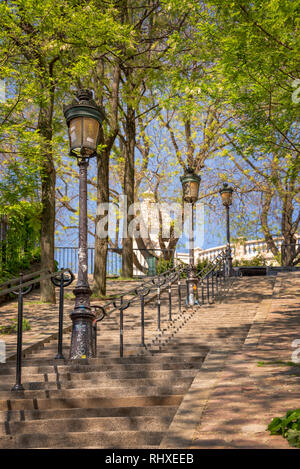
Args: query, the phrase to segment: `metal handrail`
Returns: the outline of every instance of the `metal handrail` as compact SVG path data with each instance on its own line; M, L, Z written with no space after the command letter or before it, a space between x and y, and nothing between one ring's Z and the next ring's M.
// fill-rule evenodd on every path
M40 271L30 273L25 275L23 275L23 280L27 280L31 278L32 277L34 277L43 273L50 273L50 271L45 269ZM8 285L11 285L15 283L19 283L19 277L15 277L17 278L13 278L1 284L0 285L0 290L4 287Z
M22 343L23 321L23 297L30 292L35 284L43 280L50 279L54 286L60 286L59 316L58 337L58 353L56 358L63 359L62 351L63 335L63 312L64 292L64 288L71 284L75 277L71 270L67 268L52 273L46 270L41 271L26 275L20 274L18 279L19 283L13 287L1 291L0 296L9 293L13 293L18 296L18 307L17 330L17 343L16 366L16 382L11 391L25 391L21 380L22 370ZM37 277L27 282L23 282L25 277L27 279L36 276ZM69 277L64 274L68 273ZM16 283L15 279L12 280Z
M115 306L116 300L120 299L123 300L125 299L123 298L129 295L133 295L132 300L126 300L132 302L137 296L137 290L144 288L151 288L151 290L158 287L156 281L160 282L162 281L166 282L168 278L167 275L172 275L181 271L186 270L183 268L179 269L175 267L161 274L159 274L151 279L144 282L140 285L123 293L117 298L110 301L101 307L105 312L105 316L110 316L113 312L119 308ZM110 306L114 306L114 309L110 311L106 311ZM94 321L98 322L98 318ZM99 319L100 322L103 319Z
M120 357L123 357L124 345L124 311L130 307L136 305L140 300L141 308L141 346L146 347L144 337L144 330L145 326L144 315L144 305L145 297L156 289L157 297L156 303L157 307L157 327L158 333L161 329L160 304L160 297L162 290L168 290L168 309L169 311L168 320L172 322L172 299L171 288L174 283L178 281L178 309L181 314L181 304L182 300L181 289L181 275L188 272L191 266L185 264L182 266L177 266L144 282L140 285L123 293L117 298L101 306L94 305L101 310L101 317L95 318L93 325L95 345L95 351L97 346L96 342L97 338L97 323L112 316L114 312L119 311L120 343ZM225 251L218 254L213 261L213 264L208 271L204 272L204 268L198 275L201 282L202 299L201 304L204 304L204 297L206 296L207 301L213 300L219 293L222 283L219 277L223 277L223 287L226 283L225 276L226 276L225 267L226 252ZM203 287L205 279L207 283L206 287L207 291L205 296Z
M65 269L62 269L56 272L45 271L41 271L37 273L44 273L48 272L47 275L38 275L40 276L31 280L32 281L24 282L22 281L22 288L30 286L41 281L41 280L45 280L50 279L59 275L66 272L72 273L73 277L74 275L69 268ZM8 293L15 293L17 287L18 291L20 287L20 283L19 282L19 286L14 286L10 288L0 291L0 296L1 296ZM23 274L20 274L19 278L17 278L18 282L19 281L21 276L23 280L27 276L23 276Z
M115 311L119 311L120 343L120 356L123 357L124 347L124 311L130 307L140 302L141 308L140 324L141 334L141 341L140 346L146 348L145 337L145 324L144 309L146 297L155 291L156 293L157 317L157 331L161 332L160 301L162 292L168 290L168 322L173 322L172 311L172 287L177 281L178 285L177 291L178 297L178 310L181 314L182 294L182 274L188 272L191 267L185 264L183 265L174 267L166 272L160 274L121 294L116 298L103 305L91 305L91 308L100 313L93 322L93 337L95 348L97 347L97 323L105 319L110 318ZM10 292L17 294L19 299L18 306L18 337L17 352L16 375L16 383L13 390L21 391L24 389L21 383L22 353L23 298L32 288L34 284L42 280L50 279L54 285L60 287L59 318L58 351L56 358L63 359L62 349L63 331L63 310L64 288L72 283L74 276L70 269L62 269L58 272L40 271L28 275L32 280L26 281L29 277L20 275L18 285L0 291L0 295ZM225 264L226 254L223 252L217 255L208 271L204 268L198 274L198 278L201 283L201 304L198 302L195 306L204 304L206 299L209 304L218 294L223 282L224 287L226 284L226 277ZM152 296L150 301L156 298ZM15 284L17 279L13 279Z

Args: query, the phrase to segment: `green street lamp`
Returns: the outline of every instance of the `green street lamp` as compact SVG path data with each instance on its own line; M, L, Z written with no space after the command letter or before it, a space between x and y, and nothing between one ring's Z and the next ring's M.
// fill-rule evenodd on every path
M198 281L194 261L194 205L198 199L199 189L201 177L195 173L193 169L189 167L187 167L184 172L184 175L180 177L182 185L183 191L183 198L184 202L192 204L191 229L191 235L189 241L189 267L187 281L187 302L188 306L194 306L198 301Z
M226 237L227 241L226 250L226 266L227 276L231 276L233 272L232 265L232 256L230 242L230 222L229 211L230 207L232 204L232 199L233 189L227 185L229 184L225 182L219 192L221 196L223 205L225 206L226 212Z
M180 177L183 189L183 198L185 202L194 204L198 199L199 188L201 179L201 177L195 173L193 169L189 167L187 167L184 172L184 175Z
M104 117L104 110L95 104L91 90L82 89L76 92L75 98L70 105L64 107L64 114L68 128L70 147L70 156L76 156L79 169L79 239L78 262L78 276L76 286L74 290L75 300L75 307L70 315L72 322L72 332L70 352L70 359L89 358L95 356L93 337L93 328L92 323L95 318L95 314L91 311L90 302L91 290L89 286L88 277L87 229L88 225L87 210L87 170L89 162L89 158L96 156L100 137L100 130Z

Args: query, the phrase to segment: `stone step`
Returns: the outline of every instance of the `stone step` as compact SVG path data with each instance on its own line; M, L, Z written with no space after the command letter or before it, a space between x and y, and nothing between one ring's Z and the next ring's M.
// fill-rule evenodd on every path
M73 419L101 417L116 417L159 416L163 418L171 418L175 413L178 407L170 405L150 405L141 407L136 406L130 407L106 407L84 408L61 408L46 410L37 409L33 410L22 410L0 411L0 422L12 422L40 420L61 419Z
M23 386L25 391L42 390L54 390L61 389L65 390L70 389L82 389L80 388L100 389L122 387L123 389L144 386L159 386L157 387L166 386L170 386L176 383L176 386L184 386L186 387L190 385L192 381L192 377L182 378L176 377L172 379L168 377L164 377L162 372L160 378L140 378L120 379L116 378L112 379L99 376L94 376L89 379L83 380L63 380L59 379L56 381L31 381L27 383L23 381ZM3 391L11 391L11 383L0 383L0 399Z
M170 380L170 382L182 378L188 378L192 379L195 375L198 369L161 370L143 369L132 371L107 371L75 372L67 373L61 372L57 374L53 372L53 368L51 373L41 373L25 374L22 380L23 384L37 382L57 382L58 380L62 383L67 382L87 380L92 379L96 379L101 382L105 380L112 380L112 384L115 379L125 379L127 380L140 378L141 379L161 379L161 378ZM12 387L15 383L15 379L14 375L10 374L5 376L5 384L3 374L3 382L0 387L6 384Z
M82 432L113 431L122 431L126 430L135 431L140 431L150 427L152 431L162 431L168 427L171 420L171 416L166 416L162 417L158 416L154 417L141 416L131 417L115 417L70 418L64 419L36 420L15 422L7 422L0 425L0 435L29 434L46 434Z
M120 431L100 432L78 432L55 434L22 434L15 436L5 436L0 439L0 448L10 449L19 448L82 448L88 447L99 448L144 448L158 446L163 436L163 432L155 431Z
M22 368L22 376L24 377L39 373L43 374L56 372L61 373L79 373L120 371L127 372L135 372L153 370L153 371L166 370L198 370L201 366L204 358L193 360L193 356L190 360L176 362L173 360L167 361L169 360L160 361L158 355L158 363L127 363L95 365L87 365L81 364L65 366L61 365L54 369L54 366L30 366ZM15 376L15 367L11 368L0 370L0 380L6 379L3 376ZM151 358L155 360L156 356ZM167 358L174 358L172 357L164 357Z
M42 397L25 399L21 397L17 398L9 398L5 400L0 400L0 411L12 411L35 410L65 409L76 408L98 408L107 407L111 408L116 407L167 406L172 406L179 405L183 396L182 394L166 394L156 393L152 396L151 393L139 395L132 395L131 391L127 396L121 393L123 397L106 397L108 396L102 397L97 396L91 397L87 396L67 397L58 397L46 398Z
M100 357L84 359L70 360L67 359L63 360L56 360L55 358L43 359L45 358L40 359L39 357L25 358L22 362L22 367L26 368L27 366L40 365L44 366L48 365L57 366L61 365L68 366L73 366L82 364L85 366L89 365L110 364L114 364L151 363L164 362L164 356L160 359L157 357L146 356L116 357ZM203 360L209 348L205 346L200 346L197 350L197 357L192 356L193 361L198 357ZM15 367L15 360L10 360L4 364L0 364L0 374L3 374L2 370ZM185 354L184 352L178 356L174 355L172 361L183 361L190 358L190 354Z
M18 391L10 392L12 391L0 391L0 403L5 399L26 399L39 399L45 397L49 399L56 398L83 398L87 397L94 398L111 397L134 396L157 396L167 394L180 394L184 393L187 387L185 383L177 385L150 386L138 385L127 387L126 389L121 387L113 387L111 386L100 388L98 383L90 383L89 388L81 387L77 387L69 389L32 390Z

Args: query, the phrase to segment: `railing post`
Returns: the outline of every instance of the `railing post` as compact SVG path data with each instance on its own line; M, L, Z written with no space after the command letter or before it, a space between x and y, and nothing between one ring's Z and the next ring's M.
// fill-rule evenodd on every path
M97 322L96 318L93 322L93 336L94 348L94 352L96 358L97 355Z
M203 305L205 301L204 294L204 285L203 278L201 278L201 293L202 305Z
M23 281L23 275L24 274L20 273L20 284L18 296L18 312L17 335L17 350L16 373L16 383L12 389L12 391L24 391L24 387L23 387L21 382L22 366L22 342L23 320L23 290L21 286Z
M212 301L214 301L214 271L213 269L211 273L212 281Z
M144 318L144 298L143 293L140 297L141 305L141 347L145 347L144 332L144 325L145 327Z
M169 321L172 321L172 307L171 290L171 282L169 279L168 288L168 296L169 302L168 300L169 306Z
M120 357L123 357L124 343L124 337L123 339L124 333L123 315L123 297L121 297L120 302Z
M53 285L60 288L59 293L59 314L58 335L58 352L55 358L58 359L64 359L63 352L63 325L64 303L64 288L68 286L72 283L74 279L74 275L70 269L62 269L58 278L59 273L57 273L57 278L54 274L49 277ZM70 276L70 278L65 277L65 271L67 271Z
M64 275L65 274L61 273L60 280L60 284L59 305L59 320L58 341L58 352L55 358L58 359L64 359L63 352L63 322L64 302Z
M157 291L157 325L158 331L161 331L161 308L160 291L160 284L158 284Z
M178 272L178 299L179 309L179 313L181 313L181 285L180 276L180 272Z
M208 304L210 299L209 288L209 275L207 272L206 279L207 295L207 302Z

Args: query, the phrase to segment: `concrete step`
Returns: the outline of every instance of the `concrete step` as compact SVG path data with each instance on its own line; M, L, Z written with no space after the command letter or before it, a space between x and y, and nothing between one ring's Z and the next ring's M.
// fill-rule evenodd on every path
M132 395L132 391L128 396L122 394L122 397L101 397L97 396L91 397L86 396L84 397L56 397L48 398L42 397L25 399L20 396L18 399L13 398L0 400L0 411L13 411L63 409L80 408L125 407L158 406L172 406L179 405L184 395L175 393L167 394L156 393L153 395L149 394L139 395Z
M127 407L106 407L84 408L61 408L46 410L37 409L33 410L22 410L0 411L0 422L18 422L38 420L63 419L72 419L106 417L135 417L142 416L146 417L153 416L159 416L163 418L169 418L173 417L177 409L177 406L169 405L150 405L141 407L137 406Z
M130 372L134 373L164 370L196 370L200 369L204 358L194 360L193 357L189 360L179 361L169 360L159 361L160 357L158 356L158 363L136 363L93 365L87 365L81 364L66 366L61 365L56 368L53 366L27 366L22 369L22 375L24 379L34 374L60 373L79 373L102 372ZM2 370L2 374L0 371L0 381L4 380L6 376L15 376L15 367ZM152 359L157 358L154 355ZM164 357L168 359L173 357Z
M61 433L109 431L122 431L126 430L135 431L141 431L148 427L152 431L162 431L169 427L171 416L160 417L134 416L118 417L114 416L112 417L73 418L61 419L39 420L15 422L7 422L0 425L0 435L3 436L8 434L12 435L17 434L38 434L43 433L48 435L52 434Z
M153 386L148 385L146 386L141 385L131 386L126 388L122 387L113 387L111 386L100 388L98 383L91 383L88 388L77 387L69 389L32 390L18 391L10 392L12 391L0 391L0 404L3 400L12 399L18 400L29 399L27 400L45 398L51 399L54 398L87 398L85 397L94 398L116 397L129 396L156 396L168 394L181 394L185 392L186 388L186 384L173 385Z
M100 448L144 448L158 446L163 436L163 432L155 431L122 431L102 432L77 432L46 435L48 434L23 434L15 436L5 436L0 439L0 448L10 449L19 448L83 448L87 447Z
M178 387L179 386L188 387L191 383L193 378L189 377L185 378L181 378L177 377L172 379L164 376L162 371L160 378L140 378L120 379L116 378L112 379L99 376L94 376L89 379L83 380L68 380L70 379L61 380L60 378L55 381L31 381L27 383L23 381L23 386L26 391L36 390L77 389L87 388L92 389L101 389L121 387L124 389L127 388L136 388L142 386L155 386L159 387L164 386L170 386L174 384ZM11 383L0 383L0 399L3 391L11 391Z
M181 378L193 378L198 370L196 369L161 370L143 369L139 369L135 371L112 371L80 372L52 373L42 373L24 374L22 381L24 385L27 383L56 382L58 381L62 383L67 382L98 379L101 383L106 380L112 380L112 384L115 379L149 379L161 379L159 378L167 379L171 382ZM15 379L14 375L11 374L3 376L0 387L6 385L12 387L15 383ZM7 388L3 387L4 391Z
M84 366L91 365L107 364L111 365L114 364L151 363L163 362L165 358L153 358L150 356L144 356L116 357L101 357L85 359L71 360L66 359L64 360L57 360L53 358L46 359L32 356L32 358L27 358L22 361L22 367L32 366L36 365L47 366L51 365L56 366L62 365L67 366L74 366L83 364ZM4 374L2 370L15 367L15 360L11 360L4 364L0 364L0 374ZM200 359L204 358L208 350L208 347L202 346L197 350L197 355ZM173 355L172 361L183 361L189 358L189 354L182 353L180 356Z

